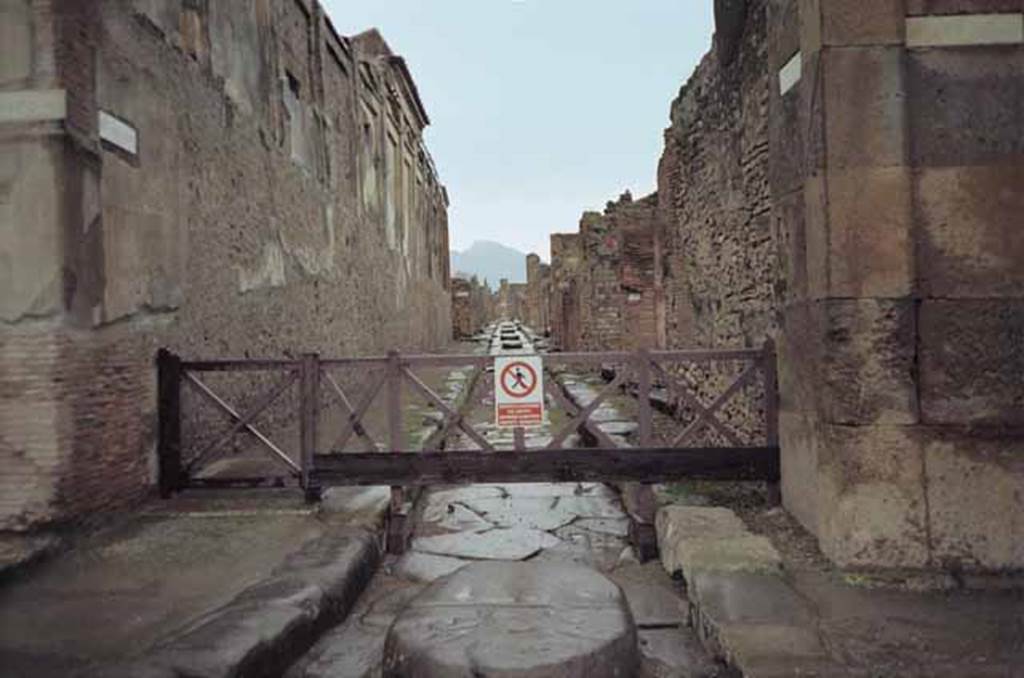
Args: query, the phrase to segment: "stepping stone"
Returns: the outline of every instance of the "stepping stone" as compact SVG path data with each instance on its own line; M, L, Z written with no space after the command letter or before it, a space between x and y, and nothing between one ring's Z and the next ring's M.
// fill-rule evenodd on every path
M432 554L475 559L512 560L523 560L546 548L550 548L560 543L559 539L543 531L526 528L515 527L496 529L484 532L468 532L417 538L412 541L412 550Z
M388 676L416 676L422 678L477 675L510 678L623 678L637 675L640 665L636 631L624 597L616 584L589 568L560 564L510 563L475 563L431 584L401 612L388 633L385 645L383 675Z

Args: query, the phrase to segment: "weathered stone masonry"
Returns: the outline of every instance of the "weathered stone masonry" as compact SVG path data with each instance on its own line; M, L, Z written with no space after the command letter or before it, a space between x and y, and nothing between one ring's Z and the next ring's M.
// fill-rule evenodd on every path
M463 339L471 337L481 331L486 325L494 319L494 309L495 303L494 296L488 286L480 282L476 276L467 278L456 275L452 279L452 306L453 338L458 339Z
M551 293L559 299L549 302L553 313L565 316L552 324L560 326L552 331L556 346L565 350L616 350L664 346L661 317L664 303L662 286L660 244L662 235L657 216L658 195L654 194L635 201L627 191L616 202L609 202L604 213L586 212L581 217L578 234L552 234Z
M523 321L537 332L544 334L549 333L550 275L550 266L542 262L538 254L531 253L526 260L527 279L523 315Z
M1024 16L1020 2L885 0L863 3L774 1L770 4L771 181L787 281L781 340L783 487L787 507L818 536L826 553L842 564L996 570L1024 567L1024 381L1017 377L1024 366L1024 243L1019 232L1024 206Z
M817 536L825 553L842 566L996 571L1024 569L1024 324L1024 239L1018 233L1024 208L1024 7L1016 0L716 0L716 43L676 99L659 168L657 219L664 236L654 269L664 275L664 325L667 346L759 346L767 336L779 340L783 497L786 508ZM566 349L614 347L630 321L615 314L614 279L586 235L603 215L586 215L579 234L552 236L551 326L556 345Z
M392 347L428 348L444 343L451 333L446 198L420 134L429 121L405 64L374 30L348 40L335 32L315 1L271 0L57 2L1 0L0 12L5 58L0 67L0 434L0 529L22 529L128 505L144 493L152 480L155 390L152 357L158 345L195 357L277 356L313 350L332 355L375 352Z

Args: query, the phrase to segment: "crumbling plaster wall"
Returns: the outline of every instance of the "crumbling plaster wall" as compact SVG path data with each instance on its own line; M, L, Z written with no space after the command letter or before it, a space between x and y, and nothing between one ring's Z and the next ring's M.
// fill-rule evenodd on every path
M26 53L0 70L0 97L20 104L22 118L1 120L0 276L4 289L0 335L0 529L26 529L38 523L67 520L129 504L146 492L153 477L155 388L152 358L159 345L193 358L297 355L306 350L331 355L378 353L390 348L430 349L448 341L451 327L447 259L447 198L419 135L426 122L401 93L404 77L382 39L373 55L359 56L358 45L335 34L316 3L229 0L199 4L167 0L60 4L3 0L4 32ZM361 184L359 164L383 168L377 139L366 155L357 108L362 101L374 104L381 135L386 121L405 149L389 178L405 190L388 192ZM382 214L404 210L405 237L388 239ZM103 136L99 120L112 115L119 135Z

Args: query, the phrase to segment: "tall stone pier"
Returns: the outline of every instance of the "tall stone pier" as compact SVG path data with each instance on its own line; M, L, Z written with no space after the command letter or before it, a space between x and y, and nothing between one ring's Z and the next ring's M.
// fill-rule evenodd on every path
M1019 0L771 0L768 9L770 183L786 292L781 304L780 355L782 402L783 493L786 507L819 538L823 551L840 565L999 571L1024 568L1024 236L1020 231L1024 210L1024 20Z

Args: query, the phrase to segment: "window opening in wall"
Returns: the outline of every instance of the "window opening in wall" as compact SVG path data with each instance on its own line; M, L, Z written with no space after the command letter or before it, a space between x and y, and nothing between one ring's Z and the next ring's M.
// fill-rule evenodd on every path
M296 78L294 74L287 70L285 72L289 90L297 100L300 95L301 85L300 81Z

